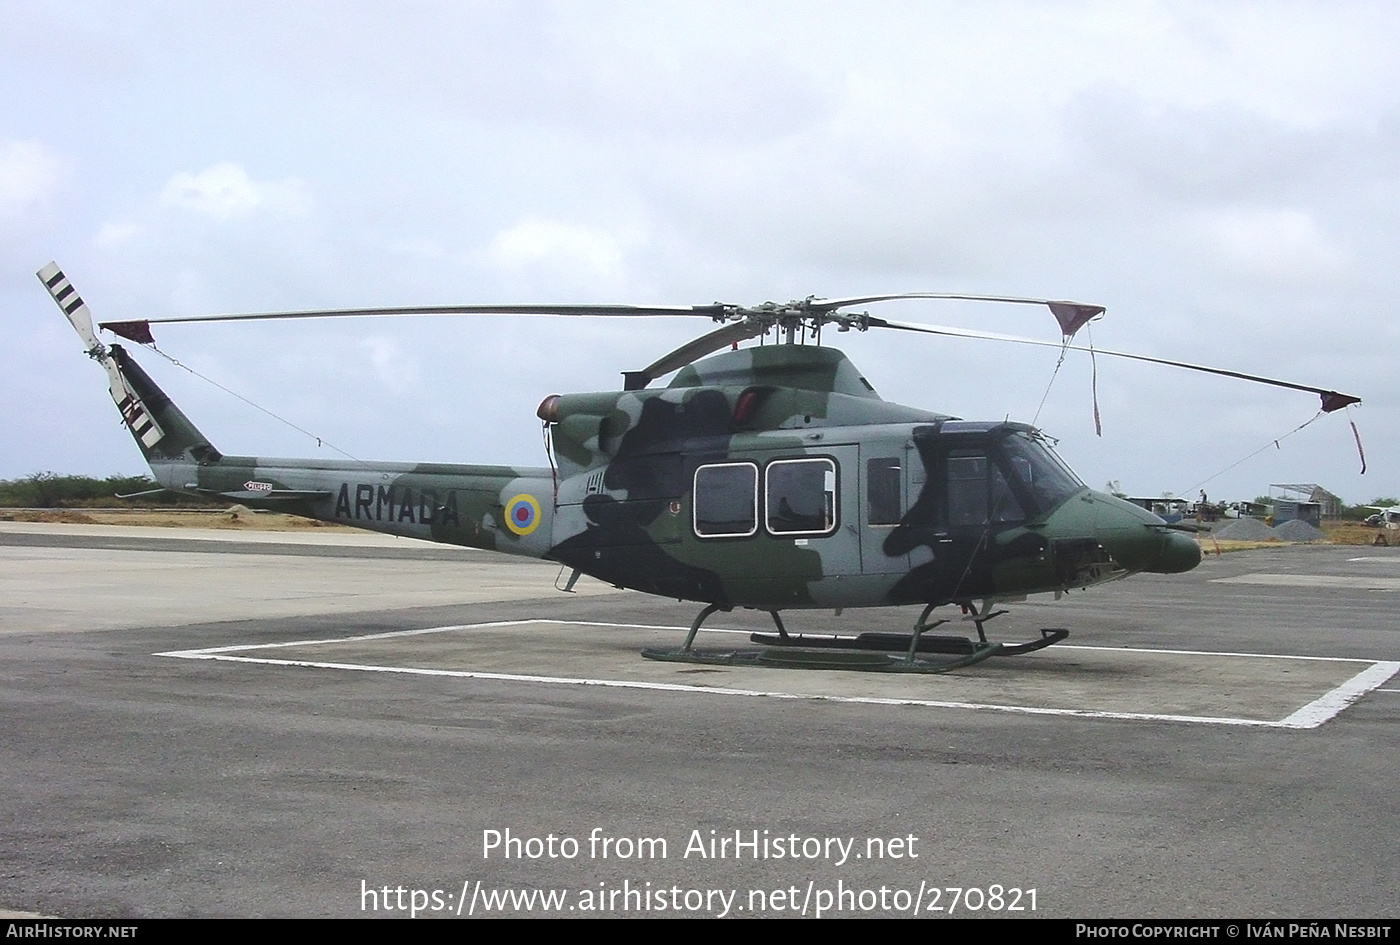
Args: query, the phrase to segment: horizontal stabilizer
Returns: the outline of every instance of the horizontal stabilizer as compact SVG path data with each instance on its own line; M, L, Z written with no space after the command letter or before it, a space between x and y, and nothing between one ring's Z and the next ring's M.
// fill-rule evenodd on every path
M329 498L333 494L328 490L284 490L280 489L258 490L253 489L222 491L204 488L195 483L187 483L182 490L214 498L220 498L238 502L293 501L305 501Z
M169 490L164 487L147 490L127 494L115 493L113 497L125 500L150 497L163 494Z

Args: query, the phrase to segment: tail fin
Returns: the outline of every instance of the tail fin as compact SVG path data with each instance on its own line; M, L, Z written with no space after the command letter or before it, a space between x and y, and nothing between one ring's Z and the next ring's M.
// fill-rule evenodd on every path
M149 464L188 461L206 464L217 461L221 455L120 345L105 346L96 335L91 315L85 303L56 264L51 262L38 271L38 276L70 322L84 344L88 356L99 363L107 373L110 393L144 457Z

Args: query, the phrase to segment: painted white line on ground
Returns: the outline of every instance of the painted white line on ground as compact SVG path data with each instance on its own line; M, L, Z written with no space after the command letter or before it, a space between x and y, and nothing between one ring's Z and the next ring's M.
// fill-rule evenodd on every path
M1388 591L1400 590L1400 578L1356 576L1265 573L1253 573L1233 577L1212 579L1212 583L1270 586L1328 588L1343 588Z
M326 638L266 644L238 645L190 650L162 652L153 655L180 658L205 658L205 654L218 654L261 649L268 649L356 642L431 634L462 630L503 627L545 622L559 621L521 620L491 622L467 625L455 625L378 633L337 638Z
M466 625L454 625L333 638L324 638L265 644L250 644L165 652L153 655L180 658L202 658L207 654L233 653L253 650L324 645L379 640L442 633L461 630L485 629L536 624L606 627L610 628L672 631L680 633L688 632L689 627L614 623L537 618L529 619L489 622ZM749 634L754 631L705 627L701 630L705 633Z
M1127 652L1138 653L1213 657L1217 656L1300 661L1349 662L1375 664L1376 660L1360 658L1326 657L1299 655L1258 653L1225 651L1208 651L1123 647L1115 647L1056 644L1057 649L1073 649L1103 652Z
M671 631L685 634L690 627L543 618L526 619L392 631L347 637L325 638L266 644L241 645L166 652L153 655L159 656L193 658L197 655L379 640L475 629L486 629L537 624ZM1303 661L1377 663L1372 659L1240 652L1055 644L1057 650L1071 649L1101 652L1114 652L1215 657L1220 656ZM714 627L702 627L701 633L747 634L759 631Z
M1386 662L1377 663L1282 720L1283 726L1299 728L1315 728L1337 715L1367 692L1388 681L1400 668L1400 662Z
M538 618L414 629L336 638L162 652L153 655L176 658L411 675L678 692L698 694L863 704L997 711L1018 714L1143 721L1167 721L1267 728L1306 729L1320 726L1400 671L1400 662L1339 658L1334 661L1372 663L1369 668L1280 721L1234 718L1020 706L987 703L782 692L612 679L567 677L405 667L237 656L230 654L255 650L380 640L466 630L542 624L609 627L613 628L688 631L688 627L625 624ZM1253 657L1277 659L1326 660L1322 657L1078 646L1074 649L1162 654ZM715 629L703 632L745 633L750 631Z

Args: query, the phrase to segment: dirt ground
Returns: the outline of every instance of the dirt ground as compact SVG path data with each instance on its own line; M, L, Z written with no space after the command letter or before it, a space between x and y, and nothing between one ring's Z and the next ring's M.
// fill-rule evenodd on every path
M1383 543L1389 545L1400 544L1400 532L1388 531L1354 522L1323 523L1322 528L1327 537L1312 544L1356 545L1369 546ZM1213 539L1209 533L1202 533L1197 537L1205 554L1275 547L1291 544L1280 539L1271 539L1264 541L1238 541ZM1384 541L1376 541L1378 534Z
M41 510L0 509L0 521L164 527L218 528L234 530L263 531L298 531L312 529L324 529L340 531L355 531L347 526L307 519L281 513L257 512L240 506L232 509L185 511L142 509L65 509Z

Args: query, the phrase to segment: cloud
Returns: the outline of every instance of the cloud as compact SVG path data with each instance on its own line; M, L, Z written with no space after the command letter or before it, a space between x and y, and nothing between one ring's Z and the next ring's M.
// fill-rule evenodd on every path
M387 390L398 395L421 392L419 367L414 359L404 354L397 340L382 334L362 339L358 345L368 356L376 377Z
M1212 242L1228 261L1253 274L1288 280L1306 280L1341 272L1346 266L1347 256L1327 241L1310 214L1297 210L1231 210L1212 214L1207 219L1207 231Z
M542 265L578 270L601 276L614 276L621 272L624 254L619 242L607 232L549 219L527 218L510 229L499 232L490 243L488 255L492 263L505 269L520 269L527 266Z
M0 145L0 220L17 218L48 197L54 190L60 178L61 166L59 160L38 141L20 141Z
M14 55L6 95L13 128L40 114L56 154L0 138L0 249L93 270L81 287L104 312L166 314L474 301L738 301L927 288L1073 297L1110 306L1100 344L1343 387L1374 340L1396 337L1388 279L1400 263L1400 86L1391 81L1400 9L1381 5L1034 4L770 5L722 1L708 5L410 4L406 10L347 5L330 19L314 6L143 8L83 21L60 5L36 6L25 35L85 37L82 57ZM616 367L640 364L682 342L687 325L484 319L420 326L409 319L336 331L296 323L171 329L162 340L194 358L204 349L295 351L303 366L350 345L306 391L308 368L264 373L260 396L326 402L326 430L347 417L360 451L389 456L462 451L462 460L518 461L539 451L538 427L525 422L544 393L614 384ZM1296 425L1286 398L1099 361L1107 444L1091 436L1088 367L1068 361L1041 421L1068 437L1066 454L1093 482L1116 477L1135 490L1181 489L1245 453L1239 430L1270 437ZM971 416L1032 416L1054 364L1053 351L1010 353L975 343L918 346L869 334L839 338L886 398ZM394 394L400 356L412 357L427 412L390 411L380 426L330 392L354 368L351 388ZM1231 472L1243 498L1288 474L1361 496L1350 451L1298 451L1316 470ZM1032 308L910 306L908 317L1027 334L1050 328ZM1167 401L1176 416L1214 418L1219 404L1244 404L1272 419L1171 424L1172 437L1152 437ZM1394 398L1385 384L1357 375L1371 430L1395 426ZM65 463L36 450L11 449L16 474ZM1257 346L1261 331L1296 328L1306 343ZM1372 479L1400 454L1372 434ZM512 365L464 380L464 350L474 363ZM32 266L15 277L20 300L36 297ZM80 451L65 462L101 471L103 463ZM1207 449L1188 449L1187 437L1220 437ZM41 113L24 90L47 89Z
M130 221L117 221L105 224L101 227L94 239L95 244L100 248L109 250L117 248L142 235L144 231L140 225Z
M242 218L261 210L297 213L304 212L308 201L303 183L292 179L276 182L255 182L242 166L231 162L223 162L211 166L196 174L181 172L171 179L161 192L160 201L167 206L176 207L219 220Z

